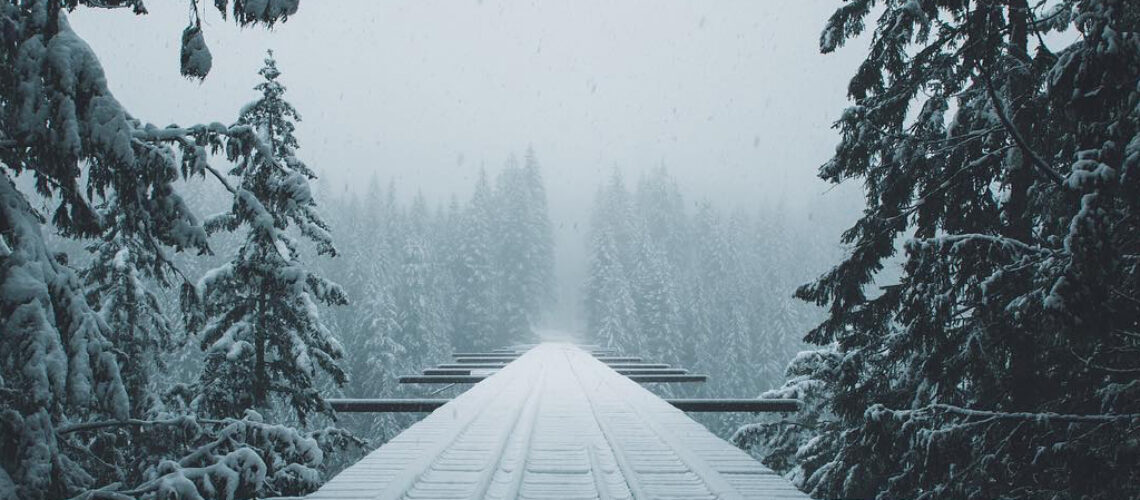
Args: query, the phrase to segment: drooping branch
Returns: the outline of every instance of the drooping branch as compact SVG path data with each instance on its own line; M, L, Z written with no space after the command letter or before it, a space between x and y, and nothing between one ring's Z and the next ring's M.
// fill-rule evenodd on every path
M1025 254L1038 254L1047 253L1051 250L1035 245L1029 245L1016 239L1005 237L985 234L971 233L964 233L937 237L921 241L924 243L931 242L941 242L953 244L957 244L965 242L977 242L984 243Z
M276 158L270 146L256 134L252 127L245 125L226 126L215 122L208 125L199 124L188 127L169 127L161 129L153 127L137 128L132 132L132 137L141 140L165 142L181 142L193 135L203 132L208 132L242 140L249 142L268 163L285 173L293 173L292 169Z
M233 194L237 193L236 189L230 184L223 174L206 162L202 162L202 168L207 171L217 179L227 191ZM167 140L173 140L179 142L185 146L192 146L193 144L189 137L185 135L180 135Z
M161 420L151 420L133 419L117 420L95 421L69 425L61 426L56 429L57 434L66 434L76 432L87 431L112 427L143 427L166 426L180 426L188 424L204 424L219 425L229 423L222 420L200 419L189 416L182 416L169 419Z
M1010 135L1015 143L1024 154L1030 158L1031 162L1038 170L1059 187L1065 187L1065 181L1063 177L1049 166L1030 146L1008 117L994 88L988 70L983 70L982 74L987 93L993 106L994 111L1002 125Z
M909 411L905 413L917 413L929 410L936 410L972 418L982 418L998 420L1031 421L1045 422L1050 421L1081 423L1100 423L1113 422L1140 421L1140 413L1122 414L1062 414L1050 412L1000 412L970 409L952 405L939 403L935 403L917 410Z

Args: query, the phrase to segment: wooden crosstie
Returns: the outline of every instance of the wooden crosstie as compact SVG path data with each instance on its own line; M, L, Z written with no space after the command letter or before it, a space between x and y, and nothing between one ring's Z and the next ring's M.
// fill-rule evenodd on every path
M406 384L473 384L481 382L516 360L537 344L526 344L484 352L458 352L451 354L455 361L451 363L441 363L437 367L423 369L421 375L408 375L399 377L398 382ZM642 357L617 355L612 350L590 345L576 345L579 349L605 364L619 375L623 375L636 382L651 383L707 382L707 375L689 373L687 369L672 367L668 364L645 362ZM793 412L799 409L799 401L787 399L668 399L667 402L681 410L691 412ZM450 400L444 399L328 399L334 410L340 412L432 412Z
M747 454L719 438L685 415L684 411L794 411L796 401L768 400L754 408L744 402L765 400L663 400L635 382L637 374L623 374L598 358L628 358L564 343L546 343L496 353L510 359L499 366L469 370L487 370L471 388L453 399L398 399L332 400L338 411L432 411L427 416L306 497L313 500L444 499L523 498L546 499L804 499L809 498ZM488 353L471 353L456 359L484 359Z

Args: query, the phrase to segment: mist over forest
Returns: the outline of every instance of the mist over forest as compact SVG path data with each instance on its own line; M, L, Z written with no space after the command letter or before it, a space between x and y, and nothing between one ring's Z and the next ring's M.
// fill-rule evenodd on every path
M294 0L0 0L0 500L177 500L425 498L896 498L1120 499L1140 496L1140 172L1140 4L1123 0L668 2L305 2Z

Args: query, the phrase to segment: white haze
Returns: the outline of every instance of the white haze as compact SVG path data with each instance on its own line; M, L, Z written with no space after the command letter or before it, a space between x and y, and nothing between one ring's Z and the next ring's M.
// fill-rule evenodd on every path
M179 37L189 18L188 1L148 1L149 15L138 20L126 10L81 9L70 16L74 27L102 57L113 92L140 118L161 125L233 120L241 106L255 97L253 88L266 49L274 49L292 102L305 119L299 125L300 155L334 186L351 190L364 185L372 175L394 180L405 196L421 190L431 201L444 202L453 192L466 197L481 166L494 173L512 153L519 155L532 144L543 166L556 234L559 283L565 317L573 317L585 262L582 241L595 188L617 168L631 184L647 169L666 165L692 203L706 198L724 206L752 209L781 202L797 216L830 221L851 219L858 200L851 189L831 190L815 177L818 166L829 157L838 138L830 126L845 105L846 83L865 51L866 37L830 56L818 54L818 33L838 1L529 1L305 1L296 16L273 30L240 29L207 7L203 30L214 57L212 74L201 84L181 78L178 69Z

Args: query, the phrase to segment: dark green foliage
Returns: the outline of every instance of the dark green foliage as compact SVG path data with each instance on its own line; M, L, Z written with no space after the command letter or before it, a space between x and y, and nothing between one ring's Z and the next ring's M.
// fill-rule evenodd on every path
M316 246L318 253L336 255L327 226L319 215L307 181L316 176L293 154L299 144L293 134L297 112L282 97L285 88L276 80L280 74L271 53L259 73L266 79L256 87L262 97L243 109L236 126L251 128L265 141L258 147L232 138L227 144L228 155L236 164L229 174L241 180L232 190L234 196L232 209L207 221L207 228L232 230L244 226L248 231L244 242L230 262L207 273L198 286L207 321L199 339L206 353L206 366L200 381L202 396L195 404L209 415L234 417L251 408L268 409L280 398L304 422L309 412L331 412L314 385L318 368L342 385L347 379L337 360L343 356L342 346L324 324L316 304L345 305L348 299L339 286L305 269L300 261L298 244L286 230L294 226Z
M657 388L668 394L691 396L698 392L711 397L754 397L761 389L778 384L785 364L802 345L797 338L809 324L811 311L791 298L795 282L809 276L804 270L814 268L821 258L810 229L793 234L783 229L785 213L779 208L763 210L757 218L739 211L727 219L709 203L699 204L694 212L688 214L677 186L664 169L655 169L639 182L635 194L630 194L617 174L600 189L595 202L589 235L590 267L584 292L587 329L596 342L622 351L677 365L711 376L709 382L698 387L671 387ZM722 415L704 420L717 432L728 433L747 417Z
M397 384L396 378L448 360L450 352L491 349L530 339L532 324L549 304L546 291L552 271L549 250L552 246L544 193L533 152L527 168L510 163L497 176L494 189L481 171L469 202L454 199L444 208L431 210L422 194L414 197L410 205L400 203L394 186L383 189L375 178L360 197L348 186L328 207L331 224L345 253L340 258L320 263L323 273L337 280L355 300L350 307L328 309L327 318L346 346L345 368L352 376L340 393L350 397L424 397L423 387ZM345 425L382 443L416 420L417 416L393 414L355 415L338 415Z
M251 127L215 124L160 129L132 117L111 94L97 57L67 23L66 10L82 6L131 7L137 13L146 13L141 1L0 1L0 115L0 302L0 443L6 451L0 459L0 498L30 500L82 497L117 498L234 498L305 493L319 483L320 444L345 443L352 439L334 431L310 435L284 426L263 424L255 414L224 421L199 420L180 402L160 399L162 358L177 344L176 324L165 316L163 287L178 285L190 300L194 291L166 251L209 252L205 230L175 188L179 180L209 174L226 182L206 161L228 141L238 157L265 146ZM42 226L49 220L64 238L90 237L92 257L81 275L72 270L65 255L48 246ZM270 1L288 12L257 12L259 22L281 20L296 7ZM48 218L32 207L43 200L58 203ZM199 34L189 33L196 50L204 50ZM250 197L249 205L273 203ZM64 240L60 248L77 247Z
M492 224L494 215L494 197L488 185L485 172L481 171L470 205L458 215L459 224L452 227L457 232L451 270L454 281L456 303L453 318L454 343L456 348L468 351L492 350L503 339L499 336L495 314L498 306L497 286L495 273L496 265L494 250L496 242Z
M495 249L498 285L499 319L498 346L531 339L532 330L544 309L552 304L553 286L553 259L552 236L546 204L546 196L538 163L533 151L528 149L524 165L520 168L512 157L497 179L493 232L496 242Z
M821 168L820 176L833 183L856 178L864 184L867 206L862 217L842 237L852 250L838 266L798 292L799 297L828 308L829 316L806 336L811 343L836 346L839 354L831 406L842 430L828 439L829 459L799 459L801 487L818 497L909 498L1130 498L1140 495L1138 428L1140 422L1137 323L1140 319L1136 169L1140 167L1140 92L1140 3L1117 0L1066 0L1048 9L1023 1L852 1L837 11L825 28L820 47L827 53L861 32L870 10L880 12L869 54L848 85L852 104L836 124L843 137L834 157ZM904 252L903 274L896 284L875 281L900 247ZM1078 40L1059 50L1042 42L1045 32L1073 27Z

